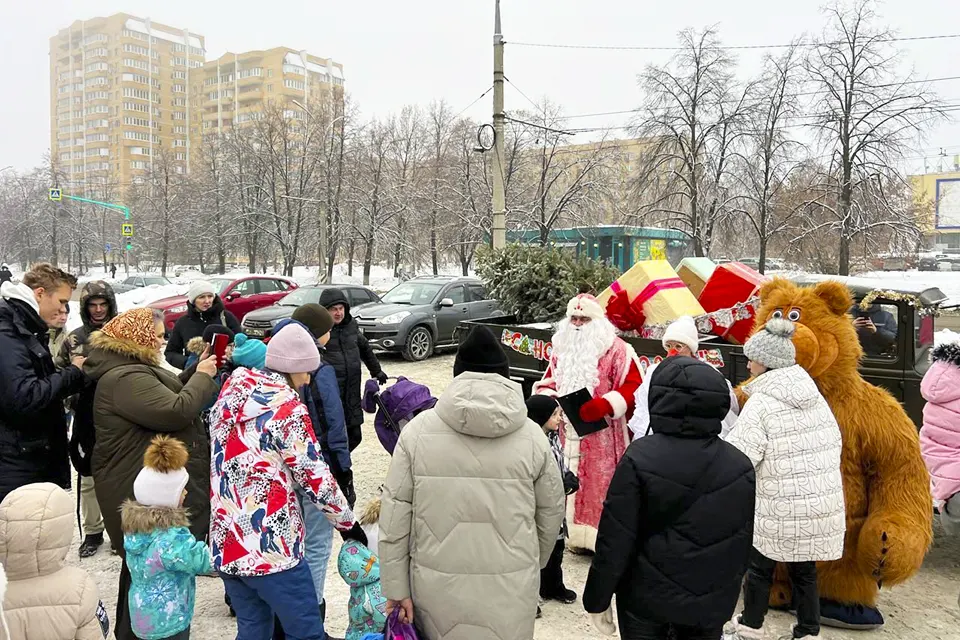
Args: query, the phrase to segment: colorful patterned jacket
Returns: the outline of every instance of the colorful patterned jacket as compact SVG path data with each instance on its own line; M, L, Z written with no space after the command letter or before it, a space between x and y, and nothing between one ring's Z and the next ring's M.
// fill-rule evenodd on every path
M337 529L344 531L353 528L354 516L322 457L309 418L307 409L279 374L239 367L229 378L210 414L211 434L211 520L210 537L215 569L228 575L255 576L272 574L294 567L302 559L304 534L303 519L295 493L296 486L303 487L307 495L333 522Z
M345 640L362 640L366 634L381 632L386 624L386 599L381 592L379 559L367 547L357 541L347 541L342 545L338 559L338 570L341 577L350 587L350 598L348 603L349 623Z

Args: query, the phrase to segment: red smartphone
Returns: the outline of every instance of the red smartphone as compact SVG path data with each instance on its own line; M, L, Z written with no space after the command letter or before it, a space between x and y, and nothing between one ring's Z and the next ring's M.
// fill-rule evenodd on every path
M225 358L226 350L229 345L230 341L229 337L225 334L218 333L213 335L212 347L212 351L216 359L218 369L222 367Z

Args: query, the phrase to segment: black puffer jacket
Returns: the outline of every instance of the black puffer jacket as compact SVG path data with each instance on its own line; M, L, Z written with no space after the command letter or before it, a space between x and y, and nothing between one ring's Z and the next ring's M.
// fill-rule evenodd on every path
M729 409L729 390L720 372L692 358L674 357L661 362L652 376L649 400L652 434L632 442L618 466L609 488L599 526L595 554L582 598L587 612L599 613L607 609L616 592L619 616L702 627L722 626L733 615L752 544L756 474L749 459L734 447L720 439L721 421Z
M204 312L198 311L193 303L188 302L186 314L177 320L169 336L164 355L168 363L181 370L185 368L188 355L187 346L191 339L203 336L205 329L210 325L224 325L236 334L242 332L242 328L236 317L229 311L225 310L221 297L216 296L210 309Z
M51 482L69 490L70 480L64 399L83 389L87 379L80 369L71 365L58 372L48 349L47 326L28 302L24 301L26 295L33 293L24 285L7 285L4 290L5 299L0 299L0 501L11 491L24 485L39 482Z
M361 387L362 383L361 360L366 366L372 378L382 374L382 369L366 338L361 334L357 323L350 313L350 305L342 291L338 289L325 289L320 298L320 305L328 309L337 305L343 305L345 309L345 316L341 323L333 327L323 359L334 367L340 390L348 436L350 451L354 450L361 442L362 434L363 413L361 407Z

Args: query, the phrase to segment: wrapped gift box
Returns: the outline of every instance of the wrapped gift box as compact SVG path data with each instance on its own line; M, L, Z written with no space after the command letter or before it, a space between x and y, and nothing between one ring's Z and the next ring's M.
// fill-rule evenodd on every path
M715 263L708 258L698 257L689 257L682 260L679 264L677 269L677 273L680 278L695 297L699 298L707 281L713 273L716 267Z
M669 322L683 315L697 316L704 313L703 309L696 299L666 260L640 261L624 274L598 298L604 307L615 294L627 295L635 316L647 324L660 324Z
M718 265L704 287L699 297L700 304L708 313L731 308L738 303L745 302L757 294L759 289L770 278L741 263L732 262ZM738 320L726 328L717 325L714 330L715 334L737 344L743 344L749 336L755 320L752 314L747 318Z

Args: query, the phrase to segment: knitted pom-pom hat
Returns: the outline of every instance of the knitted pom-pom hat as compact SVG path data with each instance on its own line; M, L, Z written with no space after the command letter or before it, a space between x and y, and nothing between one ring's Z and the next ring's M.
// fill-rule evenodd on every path
M159 435L153 438L144 455L144 466L138 474L134 483L134 498L142 505L146 506L175 508L180 506L183 492L189 479L185 466L190 455L182 442L164 435Z

